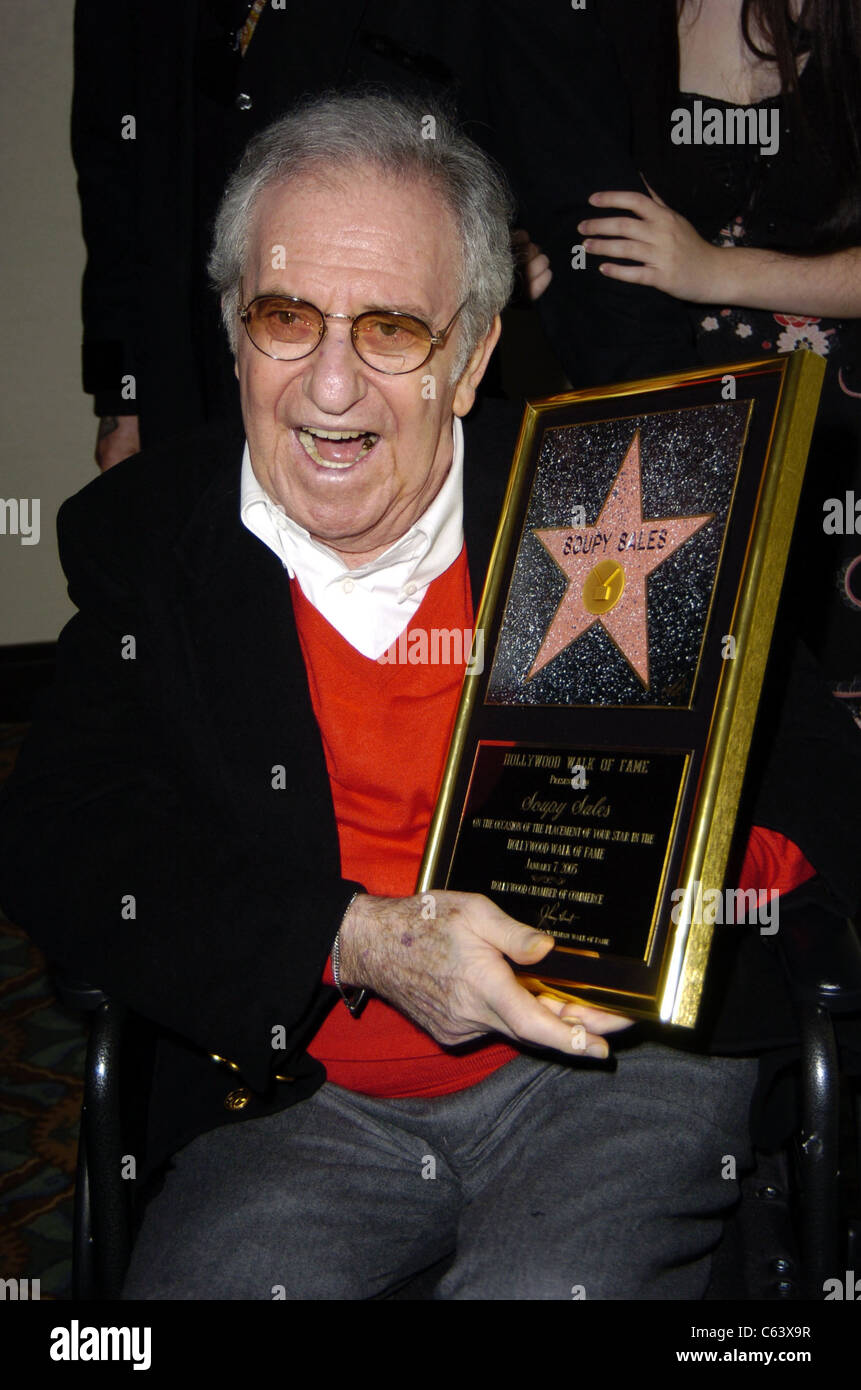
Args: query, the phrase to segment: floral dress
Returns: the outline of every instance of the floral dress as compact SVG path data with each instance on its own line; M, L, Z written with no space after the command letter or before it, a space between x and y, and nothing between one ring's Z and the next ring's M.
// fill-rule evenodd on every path
M861 319L840 320L795 313L790 302L777 312L720 304L690 306L698 358L709 365L806 347L825 358L827 364L783 601L795 609L801 634L823 664L835 695L843 701L861 728ZM716 245L727 247L763 245L761 240L746 230L752 221L761 231L759 190L774 173L772 166L783 159L782 186L796 154L789 139L774 160L765 160L755 147L712 146L686 151L688 161L699 156L703 187L720 179L723 188L732 190L738 210L715 234L699 222L698 229ZM798 186L797 199L782 228L779 215L766 224L776 250L783 232L790 251L794 232L813 210L804 205L805 188ZM779 96L757 105L780 108L783 128L789 133L789 116ZM715 99L679 93L679 102L705 101L711 106L727 105ZM669 203L697 225L696 208Z

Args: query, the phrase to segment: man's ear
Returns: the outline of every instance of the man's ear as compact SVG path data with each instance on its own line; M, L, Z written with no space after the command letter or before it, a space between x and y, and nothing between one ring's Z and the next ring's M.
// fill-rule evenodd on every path
M501 333L501 321L498 313L494 318L488 332L478 343L457 384L452 407L454 414L463 417L469 412L474 403L477 388L485 372L492 353Z
M221 296L220 305L223 317L225 306L228 300L233 300L232 308L240 301L236 296L231 296L226 294ZM238 353L235 348L231 350L234 360L234 373L237 379L239 379L238 357Z

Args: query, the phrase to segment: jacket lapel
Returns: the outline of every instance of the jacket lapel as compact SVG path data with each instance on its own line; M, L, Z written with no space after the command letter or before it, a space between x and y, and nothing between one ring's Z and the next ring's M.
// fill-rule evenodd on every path
M312 706L290 595L290 582L280 560L242 525L239 509L241 443L228 469L221 469L206 490L176 548L179 616L201 732L210 734L211 754L221 766L224 791L251 831L255 816L261 818L260 830L268 836L289 825L294 836L298 819L306 828L309 844L315 844L316 867L323 872L327 857L334 872L340 871L337 838L323 747ZM297 818L297 805L307 813Z

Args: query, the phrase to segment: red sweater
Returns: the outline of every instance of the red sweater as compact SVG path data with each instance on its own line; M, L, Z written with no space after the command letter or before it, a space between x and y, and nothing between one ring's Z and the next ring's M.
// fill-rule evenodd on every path
M309 603L295 580L290 587L315 715L321 729L339 833L342 876L362 882L370 895L412 896L440 782L462 683L464 665L409 664L410 634L422 629L471 630L473 615L465 548L450 568L431 585L408 629L406 642L395 644L388 655L406 655L408 664L376 661L362 655ZM424 1031L383 1000L372 997L357 1020L342 1005L331 1010L308 1050L325 1064L330 1082L375 1097L440 1096L479 1082L517 1054L515 1048L497 1041L474 1045L464 1054L445 1050ZM796 847L783 837L755 826L749 841L739 883L743 889L766 883L787 892L815 872ZM332 984L330 964L324 979Z
M412 896L441 778L462 683L464 665L383 663L364 656L348 643L309 602L295 581L292 586L295 616L308 674L313 706L322 734L339 832L343 876L362 882L370 895ZM372 996L357 1020L341 1005L330 1012L308 1050L325 1064L331 1082L367 1094L392 1097L441 1095L476 1083L517 1054L511 1046L497 1042L476 1046L464 1055L449 1052L387 1002ZM419 629L472 629L472 606L465 548L450 568L431 585L399 648L410 657L409 634Z

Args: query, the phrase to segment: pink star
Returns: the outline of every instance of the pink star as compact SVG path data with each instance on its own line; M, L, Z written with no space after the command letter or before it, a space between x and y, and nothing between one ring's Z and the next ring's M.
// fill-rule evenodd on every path
M712 518L713 514L679 518L644 519L642 513L639 437L637 430L607 495L594 527L537 529L533 532L566 576L569 582L526 679L530 679L596 622L600 622L645 687L649 689L646 577Z

